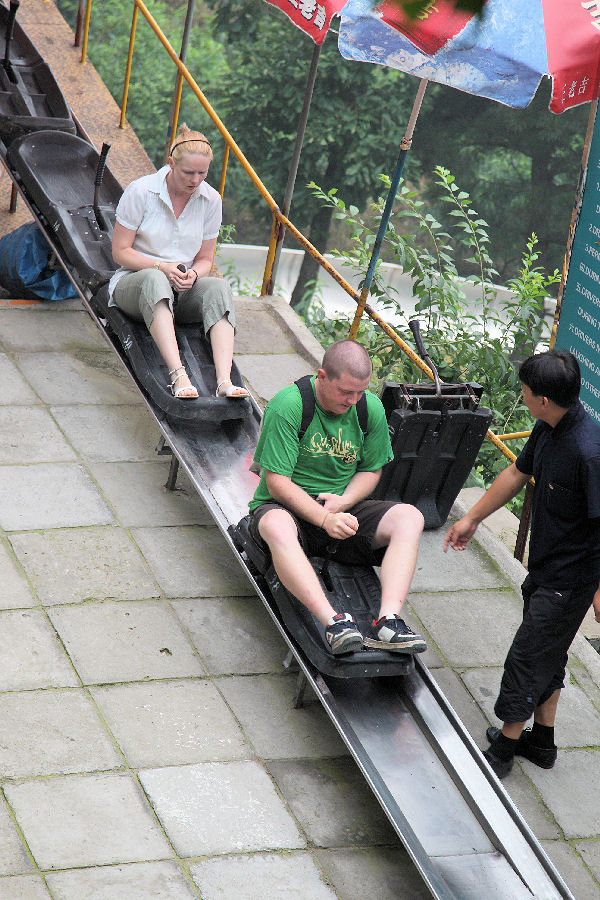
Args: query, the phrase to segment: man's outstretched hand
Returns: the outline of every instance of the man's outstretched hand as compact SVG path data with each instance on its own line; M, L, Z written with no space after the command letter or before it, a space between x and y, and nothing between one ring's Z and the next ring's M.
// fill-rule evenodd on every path
M468 542L475 532L479 524L471 519L467 516L465 516L451 526L446 535L443 548L446 553L450 545L454 550L461 551L465 549Z

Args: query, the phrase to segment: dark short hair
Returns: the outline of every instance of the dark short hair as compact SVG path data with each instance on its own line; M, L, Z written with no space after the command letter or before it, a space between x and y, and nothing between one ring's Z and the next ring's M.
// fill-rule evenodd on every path
M338 379L344 374L350 374L361 380L371 377L372 365L368 352L362 345L355 341L348 339L344 339L331 344L325 353L321 366L325 371L328 377L333 380Z
M579 395L581 383L580 367L575 356L570 351L553 349L544 353L532 355L523 362L518 373L520 381L528 387L535 396L545 396L562 408L569 408L577 402Z

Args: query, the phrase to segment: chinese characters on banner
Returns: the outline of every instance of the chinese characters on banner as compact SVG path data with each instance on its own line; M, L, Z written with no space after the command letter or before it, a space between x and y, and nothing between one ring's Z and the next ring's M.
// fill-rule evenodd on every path
M410 19L398 4L385 0L376 7L383 21L406 35L420 50L429 55L433 55L439 50L463 28L472 19L473 14L457 10L454 4L448 0L435 0L415 19Z
M265 0L287 14L294 24L308 34L316 44L321 44L325 38L332 16L339 12L345 4L347 0Z
M600 423L600 116L597 115L591 143L581 206L573 239L567 279L563 295L561 314L556 340L556 347L571 351L578 359L581 370L581 400L588 413Z
M591 100L598 96L598 81L600 73L600 0L542 0L548 59L548 70L553 76L553 91L550 109L557 114L569 108Z

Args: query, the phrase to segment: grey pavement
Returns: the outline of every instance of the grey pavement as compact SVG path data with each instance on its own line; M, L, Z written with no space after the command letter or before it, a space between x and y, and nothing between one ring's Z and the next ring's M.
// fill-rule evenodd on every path
M309 696L303 709L292 707L296 676L281 665L287 648L183 472L173 493L164 489L169 463L154 451L160 436L135 387L85 311L72 302L24 308L0 306L0 620L3 652L0 656L0 900L148 900L218 900L365 900L422 900L430 895L317 699ZM425 662L478 745L483 749L506 650L520 614L519 586L524 571L492 531L482 527L476 543L461 554L443 555L441 532L425 533L406 618L428 636ZM557 727L558 763L550 772L519 760L504 785L578 900L600 899L600 658L581 635L574 644ZM257 399L264 404L279 387L314 368L321 349L284 303L239 299L238 363Z

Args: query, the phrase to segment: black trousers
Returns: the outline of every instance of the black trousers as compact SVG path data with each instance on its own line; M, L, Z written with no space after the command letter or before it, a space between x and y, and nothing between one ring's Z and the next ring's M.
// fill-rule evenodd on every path
M506 658L499 695L494 708L496 714L503 722L512 723L528 721L536 707L546 702L555 691L563 687L569 648L593 599L594 594L598 586L597 582L568 589L559 590L538 586L528 575L522 586L524 609L522 622L516 633Z

